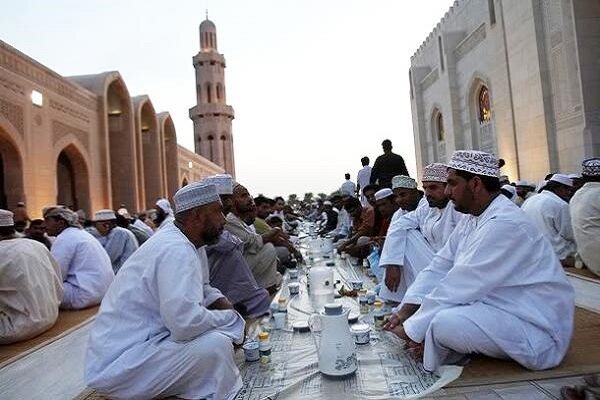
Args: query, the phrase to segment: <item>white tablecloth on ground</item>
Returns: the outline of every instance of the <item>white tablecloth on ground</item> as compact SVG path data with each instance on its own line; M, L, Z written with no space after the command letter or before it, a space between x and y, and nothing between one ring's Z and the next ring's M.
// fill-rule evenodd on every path
M245 362L243 352L238 350L236 358L243 381L243 387L236 398L241 400L276 399L305 399L310 397L311 400L332 399L415 399L431 394L459 377L463 367L455 366L444 366L434 373L424 371L421 362L417 362L403 347L402 341L391 333L375 330L371 330L371 343L364 345L357 345L358 371L352 377L341 380L335 380L324 376L319 372L317 353L312 334L293 332L292 323L299 320L307 320L313 310L306 286L306 267L302 266L299 276L300 288L300 295L290 297L286 286L290 278L286 275L282 289L273 301L278 302L279 295L289 298L286 326L285 330L271 330L272 355L270 363L266 364ZM335 259L335 279L344 283L356 274L363 279L364 287L370 290L374 285L373 281L365 275L361 268L354 268L344 260ZM335 300L351 308L351 316L360 314L357 299L344 297ZM361 314L359 318L360 322L373 324L373 317L369 314ZM323 265L332 259L315 258L314 265Z

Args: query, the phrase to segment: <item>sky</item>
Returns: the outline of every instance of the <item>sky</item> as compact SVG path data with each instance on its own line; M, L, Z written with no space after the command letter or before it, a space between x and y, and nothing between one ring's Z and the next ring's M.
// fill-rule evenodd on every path
M198 25L208 16L217 26L218 48L227 60L225 81L228 104L233 106L236 116L233 125L236 178L254 194L262 193L268 196L313 193L332 193L344 182L344 173L349 172L354 182L363 156L369 156L372 163L382 153L381 142L387 138L393 141L394 152L402 155L412 176L416 174L408 75L411 57L452 4L453 0L176 0L89 0L1 0L0 39L64 76L90 74L117 69L123 77L131 95L148 94L157 112L169 111L173 117L179 144L193 150L193 124L187 112L195 103L195 79L192 58L199 50Z

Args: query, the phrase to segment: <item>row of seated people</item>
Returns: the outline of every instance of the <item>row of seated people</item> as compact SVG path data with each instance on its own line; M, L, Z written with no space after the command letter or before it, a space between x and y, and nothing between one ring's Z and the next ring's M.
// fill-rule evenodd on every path
M43 210L44 220L32 220L21 235L15 228L14 214L6 210L0 210L0 283L2 306L1 310L0 343L4 344L31 338L52 327L58 316L58 309L81 309L99 304L121 268L131 255L152 236L174 222L174 213L170 204L165 198L156 202L156 209L145 213L149 218L132 217L123 207L117 211L99 210L91 221L83 220L81 212L76 213L64 206L52 206ZM269 312L270 294L276 291L281 281L281 274L287 265L302 258L290 241L290 236L282 228L281 219L286 220L286 227L298 224L283 213L285 206L263 196L256 197L256 204L245 188L237 183L235 193L230 175L217 175L206 180L218 184L224 212L227 216L227 228L216 243L206 248L206 255L210 261L210 282L226 295L244 318L256 318Z

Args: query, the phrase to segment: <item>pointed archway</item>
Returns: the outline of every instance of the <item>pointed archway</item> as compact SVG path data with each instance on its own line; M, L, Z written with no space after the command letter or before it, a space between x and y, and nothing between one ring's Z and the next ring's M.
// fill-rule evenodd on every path
M59 153L56 164L57 204L65 205L74 210L83 209L86 213L90 214L90 196L88 168L84 158L74 144L70 144Z
M22 156L20 151L9 133L10 129L5 127L0 123L0 208L5 209L14 209L19 201L25 201L24 194Z

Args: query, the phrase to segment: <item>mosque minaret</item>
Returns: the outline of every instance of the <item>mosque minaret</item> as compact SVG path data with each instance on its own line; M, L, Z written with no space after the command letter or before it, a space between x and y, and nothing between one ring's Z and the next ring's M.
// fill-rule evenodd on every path
M218 52L217 43L216 26L208 17L199 26L200 39L200 50L197 55L193 57L193 64L195 69L197 104L189 110L189 115L194 124L194 140L195 152L225 169L226 172L235 176L235 169L233 145L232 124L234 117L234 111L232 107L226 104L225 75L224 70L226 65L224 56Z

